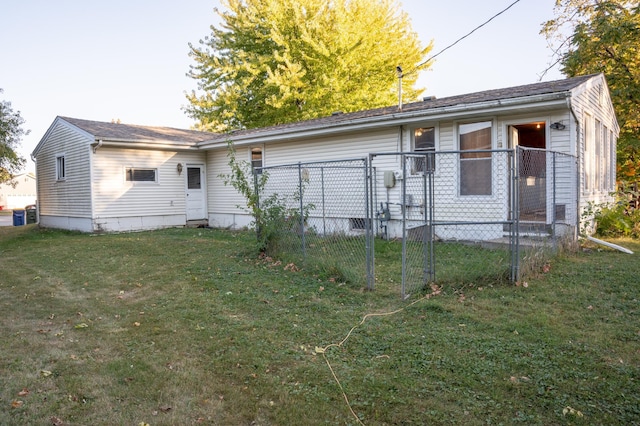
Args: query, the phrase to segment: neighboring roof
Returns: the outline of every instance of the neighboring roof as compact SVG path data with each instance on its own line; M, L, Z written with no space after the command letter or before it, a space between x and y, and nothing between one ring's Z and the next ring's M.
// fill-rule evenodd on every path
M212 133L205 132L164 127L145 126L116 123L103 122L79 119L67 117L58 117L61 119L79 128L92 135L97 139L136 141L151 141L182 142L187 144L191 144L207 140L212 138Z
M342 124L365 120L376 121L381 121L387 118L423 113L427 115L431 110L440 110L444 108L478 104L484 104L489 102L519 98L524 99L544 95L565 95L580 85L601 74L594 74L552 81L484 91L437 99L433 98L418 102L403 104L401 112L397 105L386 107L349 113L336 113L331 116L267 127L235 131L228 134L213 134L213 142L218 142L222 139L230 139L246 137L257 137L261 135L282 132L291 132L338 126Z

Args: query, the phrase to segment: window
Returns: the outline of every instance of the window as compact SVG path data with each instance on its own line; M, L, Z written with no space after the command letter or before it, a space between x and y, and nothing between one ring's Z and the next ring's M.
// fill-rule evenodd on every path
M139 168L126 168L126 181L131 182L157 182L157 169Z
M201 176L201 171L200 167L187 167L187 185L188 189L202 189Z
M433 172L435 169L435 127L429 127L427 128L418 128L414 130L414 151L417 152L431 153L424 157L418 157L414 159L412 170L413 174L418 173Z
M610 179L610 183L609 190L615 190L616 180L616 141L614 137L613 131L610 131L609 136L609 142L610 156L609 154L610 159L608 164Z
M365 230L366 228L366 219L364 218L350 218L349 221L350 226L350 230Z
M594 185L593 172L595 160L595 150L594 146L595 136L595 126L593 118L587 114L585 114L585 131L584 154L584 184L585 190L591 190Z
M252 170L254 173L261 174L262 172L261 168L263 167L262 148L258 147L253 147L255 148L251 148L251 164ZM257 171L255 170L258 169Z
M65 156L63 155L58 155L60 156L56 156L56 179L59 180L65 180L66 178Z
M601 168L603 159L602 156L602 138L603 130L602 123L597 119L595 119L594 140L595 149L594 168L594 179L595 177L594 188L596 190L602 190L602 178Z
M461 124L458 129L459 133L460 161L460 195L491 195L492 191L492 161L490 152L473 152L479 150L490 150L492 146L492 125L491 121L473 123Z

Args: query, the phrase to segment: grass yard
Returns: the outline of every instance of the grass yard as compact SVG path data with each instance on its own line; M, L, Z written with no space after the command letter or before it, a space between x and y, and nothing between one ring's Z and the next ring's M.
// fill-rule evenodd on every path
M539 274L515 286L503 283L446 283L430 297L400 301L397 267L379 268L375 292L301 267L253 255L253 234L204 229L172 229L150 232L98 236L28 227L0 227L0 301L2 333L0 344L0 423L39 425L359 425L497 425L640 425L640 257L592 246L576 255L565 255L551 261ZM387 247L377 255L376 264L395 263L399 256ZM616 240L638 254L640 241Z

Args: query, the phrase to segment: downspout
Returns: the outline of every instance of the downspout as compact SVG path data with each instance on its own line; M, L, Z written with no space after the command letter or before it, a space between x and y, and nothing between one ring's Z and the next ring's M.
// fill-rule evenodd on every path
M31 160L36 164L36 171L35 175L36 187L36 223L40 223L39 217L40 213L39 202L40 199L39 194L39 188L40 188L38 176L37 171L37 163L36 156L35 158L32 152L30 155Z
M90 198L91 218L91 225L93 233L94 232L102 230L100 225L96 225L97 223L95 212L95 207L94 196L95 192L93 189L94 182L93 175L93 169L94 159L91 155L89 158L89 170L90 178L91 194ZM94 156L97 151L103 144L103 140L99 139L96 145L93 146L93 150Z
M567 106L575 120L576 126L576 144L577 162L578 160L577 169L578 169L576 185L576 229L574 233L574 240L577 241L580 232L579 229L581 224L580 219L581 215L580 211L581 197L581 180L582 172L581 165L583 160L580 148L580 134L581 124L577 114L574 110L571 101L571 97L567 95L566 103L567 101Z
M103 145L103 140L101 139L99 139L96 145L93 146L93 153L95 154L99 148Z

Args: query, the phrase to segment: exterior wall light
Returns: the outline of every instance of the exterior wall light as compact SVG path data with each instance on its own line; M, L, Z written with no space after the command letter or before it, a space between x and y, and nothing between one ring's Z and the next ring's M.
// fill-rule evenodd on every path
M564 130L566 127L563 123L559 122L555 122L551 124L548 126L552 129L559 130Z
M177 170L178 175L182 175L181 174L183 170L183 165L182 163L178 163L176 168Z

